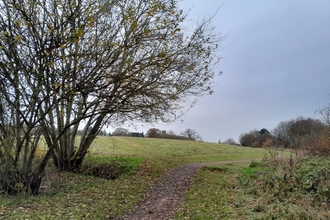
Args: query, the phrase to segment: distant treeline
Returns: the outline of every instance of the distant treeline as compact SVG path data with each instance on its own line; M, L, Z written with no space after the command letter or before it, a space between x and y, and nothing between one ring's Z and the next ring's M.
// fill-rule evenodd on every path
M138 137L157 138L170 139L183 140L202 141L202 139L197 133L195 130L189 128L182 132L181 132L179 136L172 131L161 130L156 128L150 128L145 135L143 132L130 132L128 129L124 128L117 128L111 133L112 132L100 131L99 134L101 136L119 136Z
M299 150L303 150L303 151L313 155L330 155L330 120L321 120L313 118L297 117L297 118L285 121L281 121L274 129L270 131L265 128L258 130L252 130L246 133L242 133L239 138L239 143L236 143L232 138L228 138L226 141L222 142L219 139L219 143L226 144L237 145L261 148L259 147L270 148L285 148ZM321 119L330 119L330 106L327 112L320 112L326 116Z
M145 137L144 133L142 132L131 132L126 129L122 128L118 128L113 132L108 132L105 130L100 130L97 135L100 136L121 136L138 137ZM83 132L84 131L80 130L76 133L79 135L83 134Z

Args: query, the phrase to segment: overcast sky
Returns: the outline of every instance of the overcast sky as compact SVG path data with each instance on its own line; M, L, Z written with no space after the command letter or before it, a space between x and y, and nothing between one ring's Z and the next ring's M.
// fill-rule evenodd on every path
M197 103L183 118L183 122L179 121L168 125L158 124L153 125L162 130L172 130L178 134L187 128L195 129L206 142L214 142L223 141L230 137L237 141L240 134L255 129L265 128L271 130L281 121L289 120L299 116L314 117L314 111L330 102L330 0L315 0L311 1L297 0L184 0L179 5L185 10L191 9L189 19L196 20L211 16L216 12L217 8L221 7L214 19L217 31L227 38L222 43L223 50L218 53L223 57L216 70L224 73L220 76L215 78L214 95L200 97ZM146 132L151 126L145 126L142 131Z

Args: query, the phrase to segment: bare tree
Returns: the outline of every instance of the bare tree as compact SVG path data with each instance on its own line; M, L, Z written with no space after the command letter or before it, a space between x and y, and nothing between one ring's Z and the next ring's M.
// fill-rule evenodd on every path
M33 7L38 2L31 2L27 3L20 1L1 1L0 6L0 122L0 187L4 192L12 195L24 191L37 195L47 162L54 152L55 145L49 145L49 150L45 153L41 159L36 162L34 159L36 150L46 129L44 129L51 112L56 108L56 102L66 98L62 94L58 94L58 86L51 81L50 67L53 66L51 58L55 42L48 38L46 31L42 31L41 25L33 25L37 17L40 21L44 16L36 12L44 5ZM69 129L69 125L61 131L57 130L53 137L54 143L58 142L65 129ZM47 23L43 23L43 29L47 29ZM27 9L23 10L24 3Z
M318 108L320 109L316 111L316 115L317 114L321 116L321 121L328 127L330 127L330 102L328 105L322 108Z
M167 130L167 135L174 136L176 136L176 134L173 130L169 130L168 132Z
M276 140L277 144L277 146L287 148L290 146L290 142L289 127L289 123L286 121L281 121L283 122L279 122L279 124L273 129L272 133L274 136Z
M282 122L280 122L273 132L278 144L283 145L281 146L297 149L303 147L313 147L319 138L324 129L324 124L320 120L311 118L297 117L297 118Z
M181 115L177 114L187 96L193 96L211 93L210 83L213 76L212 68L218 61L215 57L215 53L219 39L214 33L209 20L203 21L189 36L182 25L186 17L177 7L176 2L171 0L153 1L141 1L108 1L87 3L83 1L72 10L66 12L72 20L65 26L55 30L57 37L65 30L72 40L63 41L58 51L62 58L60 68L63 74L54 79L54 83L59 86L60 93L66 94L68 98L57 103L57 109L52 111L47 125L58 125L48 132L52 134L57 130L61 130L75 121L72 131L66 131L55 150L56 165L61 169L69 170L80 166L90 145L94 139L98 131L106 123L120 123L135 120L150 122L161 120L167 122L177 119ZM75 132L82 123L86 125L78 148L74 149ZM58 14L57 24L61 21L63 13ZM49 141L50 146L55 142Z
M181 132L181 135L185 137L189 140L203 141L202 140L202 139L200 135L194 130L189 128L188 127L185 131Z
M9 0L0 2L0 64L4 104L3 111L12 110L1 123L3 130L9 127L14 128L18 152L23 151L32 158L37 142L30 144L33 129L41 135L50 148L41 163L45 164L49 157L53 157L54 164L61 170L73 170L80 166L91 144L104 125L129 122L136 120L147 122L163 121L170 122L180 117L182 108L187 97L212 93L211 85L214 75L213 68L219 61L216 54L220 37L215 34L210 19L204 20L192 32L184 29L183 24L186 20L186 15L178 8L176 0L144 0L130 1L80 0L76 1L60 0L28 1ZM22 141L21 129L25 123L28 132ZM84 127L79 142L76 137L79 127ZM41 165L37 175L40 180L45 165ZM10 117L10 124L6 124Z
M122 128L116 128L112 134L114 136L130 136L130 133L128 129Z
M227 139L223 142L222 143L222 144L235 145L239 145L233 138L229 138Z
M37 194L46 164L45 162L49 156L49 151L39 163L33 163L34 154L41 140L41 134L40 125L35 111L38 107L39 101L33 99L32 94L25 90L23 88L26 82L24 77L19 76L19 80L14 79L19 75L16 73L12 74L8 72L6 76L2 75L0 81L0 92L1 96L0 105L0 165L0 191L10 195L14 195L22 191L34 194Z
M319 108L316 112L320 117L325 126L324 131L322 132L317 144L315 148L315 152L310 152L320 154L324 156L329 156L330 154L330 138L329 140L330 134L330 102L328 105L322 108Z

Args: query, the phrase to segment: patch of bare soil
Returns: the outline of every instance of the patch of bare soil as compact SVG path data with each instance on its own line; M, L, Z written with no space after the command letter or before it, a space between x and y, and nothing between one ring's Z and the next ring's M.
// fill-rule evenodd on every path
M200 163L188 164L181 166L176 167L169 171L145 193L140 202L128 213L123 216L115 219L120 220L167 220L172 218L177 208L184 202L185 196L191 184L192 179L200 168L211 165L232 163L239 162L248 162L253 160L244 160L226 161L216 162Z

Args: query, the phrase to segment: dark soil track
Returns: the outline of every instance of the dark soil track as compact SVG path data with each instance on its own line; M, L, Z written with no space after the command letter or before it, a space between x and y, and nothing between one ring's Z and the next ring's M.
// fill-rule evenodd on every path
M174 168L169 171L144 194L141 200L138 205L133 208L130 212L121 217L115 218L118 220L163 220L172 219L174 213L180 204L184 202L185 196L191 184L191 180L195 175L199 169L203 167L208 166L219 164L225 164L239 162L248 162L253 160L251 159L249 160L244 160L226 161L216 162L200 163L188 164L180 166Z

